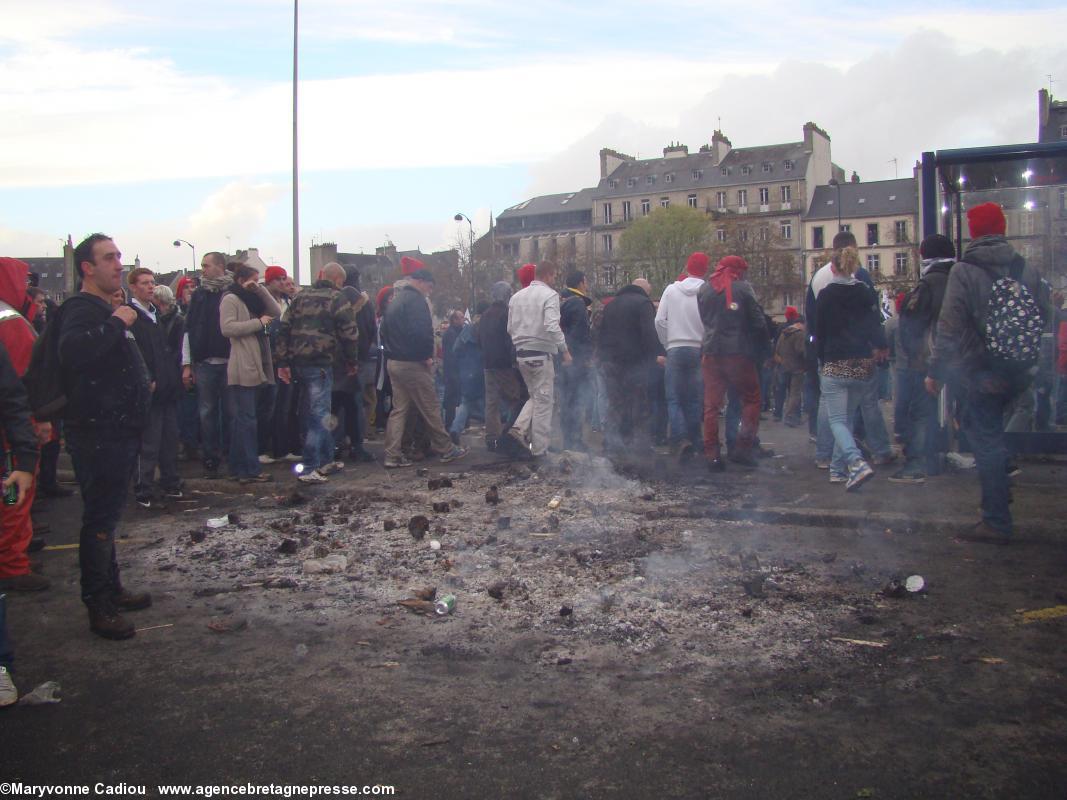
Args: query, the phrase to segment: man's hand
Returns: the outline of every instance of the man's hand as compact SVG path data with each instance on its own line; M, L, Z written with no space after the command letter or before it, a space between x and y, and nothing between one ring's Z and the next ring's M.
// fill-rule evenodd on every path
M149 387L150 393L154 393L156 391L157 385L156 381L151 381L149 385Z
M184 365L182 369L182 383L186 390L191 389L195 383L193 372L191 365Z
M934 396L938 395L940 393L942 386L940 382L931 377L926 377L924 381L924 386L927 393Z
M119 318L128 329L137 320L137 313L131 307L124 305L120 305L113 310L113 315Z
M562 357L562 364L565 366L569 366L573 363L573 359L569 351L570 350L565 350Z
M353 376L357 375L358 371L358 366L353 364L349 364L346 369L346 375Z
M279 380L286 384L291 384L291 369L288 367L280 367L277 369L277 373Z
M665 366L667 362L666 356L656 356L656 363L660 366Z
M46 444L51 438L53 430L52 422L33 422L37 440L40 445Z
M264 315L258 318L265 330L273 319L274 318L268 315Z
M433 369L434 362L433 358L429 358L424 361L424 363L427 369L432 371Z
M14 470L3 480L3 489L6 491L11 485L16 485L18 493L15 505L21 504L25 498L33 483L33 474L19 470Z
M879 364L883 364L887 363L889 356L889 349L875 349L873 353L874 360Z

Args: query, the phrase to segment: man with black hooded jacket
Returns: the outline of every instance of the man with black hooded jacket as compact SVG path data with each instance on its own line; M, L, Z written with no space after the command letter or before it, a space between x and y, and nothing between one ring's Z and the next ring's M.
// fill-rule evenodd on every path
M561 393L560 423L564 449L584 450L583 423L588 403L592 377L592 343L589 310L593 300L586 295L587 286L585 274L580 271L572 271L566 278L566 286L560 294L560 326L572 357L572 363L561 371L560 389Z
M999 205L987 202L967 210L971 238L962 259L951 268L937 329L937 337L927 368L925 387L934 396L948 380L960 394L962 428L975 455L982 496L982 519L962 538L975 541L1008 543L1013 535L1007 453L1004 440L1004 411L1019 393L1026 389L1032 377L1025 365L1004 363L992 357L987 346L986 329L995 282L1008 279L1025 288L1042 314L1049 310L1047 291L1035 269L1024 262L1005 237L1006 219Z

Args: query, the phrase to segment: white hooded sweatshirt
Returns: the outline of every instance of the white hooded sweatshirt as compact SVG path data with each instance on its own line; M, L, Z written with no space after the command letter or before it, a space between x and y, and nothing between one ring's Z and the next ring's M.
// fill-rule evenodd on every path
M697 293L706 281L702 278L688 276L683 280L675 282L666 287L661 297L655 320L656 331L661 343L668 350L678 347L700 347L704 336L704 327L698 310Z

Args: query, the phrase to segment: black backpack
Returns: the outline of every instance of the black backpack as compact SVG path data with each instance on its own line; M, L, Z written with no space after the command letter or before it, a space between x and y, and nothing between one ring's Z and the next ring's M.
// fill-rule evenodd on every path
M68 400L63 382L63 375L59 357L58 343L61 326L62 305L55 310L44 331L36 340L33 347L29 365L23 377L23 382L27 390L30 409L34 418L39 421L53 420L58 417Z

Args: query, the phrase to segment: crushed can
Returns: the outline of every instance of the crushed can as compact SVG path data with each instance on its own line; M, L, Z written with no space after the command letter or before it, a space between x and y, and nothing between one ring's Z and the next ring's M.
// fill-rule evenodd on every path
M435 613L439 616L445 616L452 613L456 604L456 598L454 594L449 593L442 596L435 601L434 606Z

